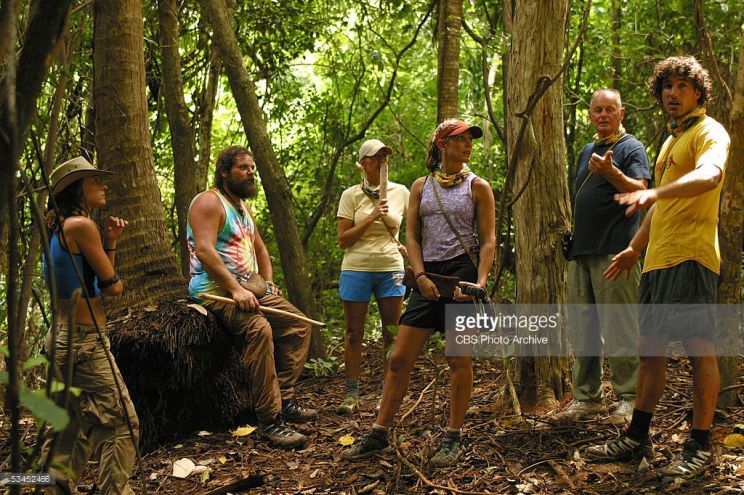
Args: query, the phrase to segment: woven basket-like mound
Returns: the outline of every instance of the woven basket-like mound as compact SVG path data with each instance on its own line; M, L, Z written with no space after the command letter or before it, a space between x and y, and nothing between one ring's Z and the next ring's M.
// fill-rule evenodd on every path
M249 384L239 362L240 351L234 348L232 336L221 328L212 314L204 315L197 309L188 306L189 301L179 300L163 303L157 307L110 321L108 325L112 350L134 403L141 425L141 447L143 451L151 450L164 441L171 440L180 434L200 429L232 426L250 411Z

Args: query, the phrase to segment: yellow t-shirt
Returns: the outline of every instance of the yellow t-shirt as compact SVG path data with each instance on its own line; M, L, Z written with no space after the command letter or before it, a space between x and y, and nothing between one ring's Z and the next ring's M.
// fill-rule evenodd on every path
M379 219L372 223L360 239L345 251L341 269L368 272L378 272L400 270L404 269L403 259L391 235L390 229L397 240L403 217L407 214L409 194L407 187L389 181L387 194L389 210L387 215L383 217L390 230L383 223L383 219ZM372 213L376 203L363 192L360 185L355 185L345 190L342 194L339 204L337 217L352 220L355 225Z
M715 188L695 197L663 199L658 201L651 222L648 248L644 263L643 272L672 267L689 260L696 261L716 274L720 273L720 255L717 230L719 201L723 182L723 177ZM702 120L676 138L671 135L663 145L656 163L655 176L659 181L658 186L665 185L704 165L715 165L723 171L727 159L730 141L728 134L721 124L706 115Z

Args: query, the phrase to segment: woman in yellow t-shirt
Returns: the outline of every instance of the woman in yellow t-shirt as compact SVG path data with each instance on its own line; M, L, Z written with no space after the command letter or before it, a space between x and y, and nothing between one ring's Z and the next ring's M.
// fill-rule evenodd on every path
M400 225L407 212L409 192L405 186L391 182L387 186L387 199L379 199L380 175L381 164L386 164L392 149L377 139L365 141L360 148L358 166L362 172L362 182L345 190L342 194L338 210L338 244L345 250L339 284L346 325L345 342L345 364L347 383L346 397L336 410L340 414L352 414L358 410L359 383L361 364L361 350L366 316L371 294L375 296L382 319L382 330L385 354L395 337L388 327L397 325L401 312L405 289L403 285L403 259L406 254L405 248L398 240ZM384 373L388 373L388 359L384 358Z

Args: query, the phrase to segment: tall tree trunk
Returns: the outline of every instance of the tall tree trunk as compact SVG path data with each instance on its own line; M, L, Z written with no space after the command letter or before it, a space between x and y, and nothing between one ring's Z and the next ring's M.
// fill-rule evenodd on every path
M726 165L726 175L722 193L719 226L719 237L721 257L721 283L718 293L718 303L722 305L736 305L733 311L734 306L726 306L732 309L724 311L718 322L719 365L722 388L736 383L737 377L738 352L741 342L741 316L737 306L741 303L741 289L742 245L744 238L742 223L744 216L744 165L742 156L744 156L744 31L742 31L742 45L740 53L737 79L734 94L730 128L731 144L728 161ZM719 404L723 406L735 406L738 397L734 390L720 396Z
M448 118L454 118L458 116L458 94L459 72L460 36L463 17L463 0L440 0L439 11L438 31L437 35L438 45L437 104L437 124Z
M15 0L1 0L0 5L0 61L4 66L4 73L0 82L0 226L0 243L7 241L3 267L8 266L5 276L6 292L8 351L6 362L8 373L8 384L4 406L10 411L10 439L11 445L10 470L16 472L21 471L20 412L19 403L20 381L19 359L22 329L18 324L18 268L20 264L17 189L18 158L35 109L42 85L53 59L52 55L60 40L70 4L69 0L42 0L38 2L25 34L20 57L16 59L18 4ZM21 494L20 486L11 486L10 494Z
M612 88L621 91L622 71L622 48L620 44L620 31L622 15L621 4L621 0L611 0L611 15L612 19L611 28L612 58Z
M201 192L205 190L208 181L207 174L211 160L211 135L214 111L219 83L219 79L222 72L222 62L216 49L211 47L210 59L206 84L199 98L199 104L197 109L198 121L198 161L196 173L196 184L197 192Z
M289 298L299 309L312 315L315 310L310 292L310 285L295 217L291 192L287 179L278 162L267 133L263 115L258 103L254 84L244 64L235 33L226 14L227 8L225 0L205 0L202 4L212 25L214 40L224 64L235 101L261 177L261 181L267 200L278 244L283 272ZM322 336L316 327L311 344L311 356L323 356L325 352Z
M177 0L158 0L158 8L160 43L162 59L162 86L170 132L174 163L175 204L178 221L178 240L181 271L184 276L189 276L189 254L186 236L187 213L190 202L197 193L194 146L195 144L194 133L189 121L189 117L184 97L178 42L179 26Z
M512 194L517 194L526 184L526 188L513 207L517 263L517 304L560 304L565 302L566 294L565 279L566 263L561 254L561 233L567 231L570 211L566 171L561 95L562 83L559 79L545 93L536 105L526 134L520 146L516 137L523 122L516 114L527 107L529 98L542 76L554 76L560 69L564 44L564 29L567 12L567 0L537 0L517 3L514 12L512 41L509 51L508 100L509 115L508 138L510 149L509 155L515 162L516 171ZM515 378L521 398L535 398L538 405L549 405L562 396L567 376L567 358L559 356L517 357ZM564 342L563 328L557 328L554 334L549 336L551 342Z
M110 186L109 201L111 212L129 221L129 225L117 246L117 271L126 283L126 289L120 297L106 300L107 308L110 312L141 308L161 301L186 295L186 284L179 271L175 256L169 247L164 211L154 171L145 92L144 42L143 23L140 0L94 0L94 71L95 141L100 167L117 172L116 179Z

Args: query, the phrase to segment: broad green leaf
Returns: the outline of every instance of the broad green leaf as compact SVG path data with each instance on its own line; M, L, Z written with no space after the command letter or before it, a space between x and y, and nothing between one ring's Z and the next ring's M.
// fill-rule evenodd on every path
M55 431L61 431L67 426L69 419L67 412L45 396L43 390L31 391L23 387L20 394L20 398L21 404L25 407L38 419L44 420L50 424Z
M48 365L48 360L42 355L30 358L23 363L23 370L25 371L40 365Z

